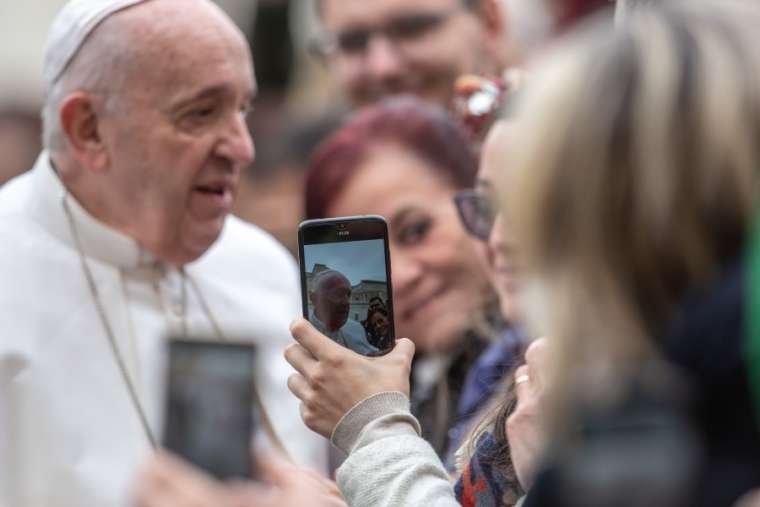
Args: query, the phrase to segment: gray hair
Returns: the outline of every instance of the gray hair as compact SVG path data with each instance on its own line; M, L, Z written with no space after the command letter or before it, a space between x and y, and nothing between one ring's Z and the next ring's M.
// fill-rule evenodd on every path
M340 272L336 270L331 269L327 269L319 272L315 274L312 280L312 292L317 292L322 284L328 279L338 276L346 280L350 287L351 283L346 276Z
M41 114L43 127L43 147L51 152L59 152L65 149L66 144L59 116L61 105L65 98L75 91L86 91L105 95L105 107L109 110L116 108L118 94L106 93L111 91L123 88L128 76L128 63L134 58L134 52L130 48L128 33L119 22L112 17L106 20L91 33L76 55L57 80L47 85L45 100Z

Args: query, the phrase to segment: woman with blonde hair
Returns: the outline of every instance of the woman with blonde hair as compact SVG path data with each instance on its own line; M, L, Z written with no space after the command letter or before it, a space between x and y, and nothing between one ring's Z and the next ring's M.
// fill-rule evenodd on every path
M753 2L668 2L656 7L632 11L616 32L606 25L578 36L580 51L566 51L535 77L533 94L525 102L510 165L517 168L508 180L507 212L514 223L535 310L533 319L552 340L554 355L550 421L557 442L548 472L540 475L527 505L729 505L750 488L760 486L760 435L753 410L745 349L743 301L744 283L743 252L756 206L760 163L760 58L757 51L760 18ZM590 479L603 470L607 483Z

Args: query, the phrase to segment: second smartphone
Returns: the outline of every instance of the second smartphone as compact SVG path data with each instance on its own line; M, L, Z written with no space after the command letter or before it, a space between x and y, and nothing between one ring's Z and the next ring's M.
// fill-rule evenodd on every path
M181 456L220 479L249 479L255 475L251 452L251 438L258 416L258 408L254 403L253 369L254 365L254 347L250 344L239 344L226 342L178 339L170 339L168 359L166 421L163 438L163 446Z
M299 262L300 266L303 316L311 322L318 330L340 344L358 353L370 356L383 354L392 349L395 342L390 261L386 220L379 216L355 216L331 219L309 220L301 223L299 227Z

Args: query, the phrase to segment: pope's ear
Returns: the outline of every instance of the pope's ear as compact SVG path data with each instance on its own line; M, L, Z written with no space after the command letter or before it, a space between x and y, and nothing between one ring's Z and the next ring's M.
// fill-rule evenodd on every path
M61 104L59 111L59 118L64 137L72 155L85 169L96 171L103 171L107 168L109 161L108 152L103 142L100 130L100 120L94 97L86 92L80 91L68 95Z

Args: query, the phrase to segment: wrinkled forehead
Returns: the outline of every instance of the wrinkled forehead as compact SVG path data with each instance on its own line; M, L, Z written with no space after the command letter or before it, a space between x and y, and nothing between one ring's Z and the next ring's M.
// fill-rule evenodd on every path
M203 89L213 86L225 86L255 91L255 83L250 52L245 38L236 26L218 7L205 0L152 0L134 9L124 12L121 18L113 21L121 23L134 57L132 73L139 78L137 84L146 96L160 95L170 101L193 92L196 88Z
M246 39L230 18L216 5L206 0L151 0L114 16L114 21L122 24L132 44L139 46L147 54L157 55L174 48L175 52L190 54L214 44L233 54L248 54Z

